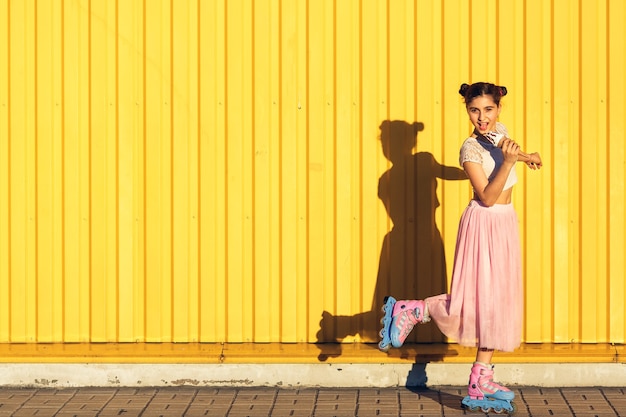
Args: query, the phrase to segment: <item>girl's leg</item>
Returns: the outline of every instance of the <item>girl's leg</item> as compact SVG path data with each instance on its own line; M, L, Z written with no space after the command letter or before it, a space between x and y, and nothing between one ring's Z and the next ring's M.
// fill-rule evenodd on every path
M476 362L480 362L486 364L490 364L494 353L493 349L482 348L478 348L476 358Z

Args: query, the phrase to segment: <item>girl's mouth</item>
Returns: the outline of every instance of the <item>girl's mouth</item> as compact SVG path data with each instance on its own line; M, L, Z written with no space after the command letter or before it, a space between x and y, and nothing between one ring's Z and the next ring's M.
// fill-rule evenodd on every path
M478 123L478 127L480 131L486 131L488 128L488 123Z

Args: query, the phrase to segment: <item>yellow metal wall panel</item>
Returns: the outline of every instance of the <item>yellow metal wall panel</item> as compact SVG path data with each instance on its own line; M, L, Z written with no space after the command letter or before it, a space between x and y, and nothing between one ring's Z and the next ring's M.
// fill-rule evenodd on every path
M280 225L281 258L280 277L281 298L277 309L281 312L281 342L295 342L297 338L297 327L298 322L296 306L296 300L298 288L298 267L300 262L299 251L302 241L298 235L300 193L304 190L298 188L298 177L303 174L299 169L299 152L301 145L297 139L299 139L297 105L298 92L296 87L297 77L300 70L297 59L299 23L297 17L297 6L295 2L290 2L280 9L279 50L279 63L278 70L280 74L278 104L279 112L280 146L279 175L281 201L279 207L281 215ZM248 321L247 317L242 317L243 321Z
M10 340L10 278L11 274L10 263L10 233L11 227L10 204L10 172L11 168L10 159L10 116L8 104L10 100L10 80L9 76L10 70L9 58L10 54L9 42L11 30L8 0L2 0L0 4L0 24L5 30L0 31L0 59L8 65L0 65L0 334L0 340Z
M308 313L307 309L308 293L308 283L307 268L308 256L306 240L307 226L307 201L308 197L307 188L307 146L299 140L296 140L296 158L298 171L297 178L297 200L296 204L297 214L297 222L296 231L299 243L297 247L297 266L295 275L297 281L295 297L290 300L295 304L294 309L297 322L296 329L296 342L308 342ZM293 99L289 99L289 103L295 103L295 119L296 125L295 133L297 138L305 138L307 134L306 112L302 111L302 104L307 98L307 82L306 78L307 68L306 30L307 24L306 3L294 2L296 6L294 11L296 26L297 41L295 47L293 61L296 65L297 70L293 82L295 91ZM294 108L293 104L289 106Z
M197 183L198 105L197 84L198 76L197 53L197 3L188 3L174 9L172 15L172 147L172 200L176 202L172 211L173 243L173 261L172 276L176 278L172 296L173 322L173 341L197 341L198 333L197 264L198 260L197 235Z
M307 273L310 285L307 290L310 311L334 311L332 290L334 274L332 272L334 242L328 232L332 230L332 217L328 217L327 202L331 195L324 191L332 168L332 158L325 157L328 149L327 145L332 134L332 122L325 118L331 103L328 97L325 82L327 72L326 63L332 55L324 50L328 36L325 24L325 10L326 2L310 2L308 6L308 16L307 29L310 34L308 38L308 61L315 64L315 70L307 71L307 98L304 104L309 110L307 120L308 127L307 142L308 163L307 172L308 182L307 193L318 198L309 198L307 204L308 235L306 241L309 259ZM319 335L320 340L330 340L334 335L334 322L328 322ZM312 314L309 323L313 323L308 336L315 332L319 318ZM281 154L276 152L277 157Z
M116 27L117 37L117 87L118 95L117 124L118 146L117 167L119 179L117 194L119 218L117 227L119 231L118 256L119 269L118 276L118 315L129 319L119 321L117 340L128 342L135 341L134 334L143 333L143 321L140 315L134 314L135 309L143 312L143 250L144 246L142 226L143 222L143 117L142 112L143 93L142 89L143 57L142 25L143 15L142 4L129 2L118 2Z
M553 301L552 283L542 278L551 274L552 258L544 236L551 234L550 224L552 171L546 170L539 176L532 172L523 171L525 190L516 195L521 223L529 225L520 233L525 254L524 268L526 279L526 288L535 290L529 291L526 301L526 339L539 341L549 338L550 327L539 325L544 317L549 317L552 322L551 306ZM522 117L513 125L515 138L524 138L525 149L536 149L541 145L541 156L549 164L553 161L550 145L546 146L544 141L538 142L532 138L535 134L542 138L551 137L551 92L549 86L552 80L551 71L552 51L555 47L551 41L551 10L548 3L539 1L527 2L523 23L526 35L526 45L533 45L532 52L527 48L524 57L520 64L524 67L526 89L524 99L520 104L524 111ZM513 84L510 88L511 95L517 97L521 92ZM549 218L544 217L547 209ZM509 107L508 103L505 114Z
M599 43L603 38L599 32L598 21L600 15L599 4L587 3L581 5L581 12L584 17L581 27L581 56L585 58L580 62L581 86L581 101L579 110L581 117L581 155L585 156L580 160L581 179L581 195L585 196L592 192L597 194L597 198L591 199L583 198L581 202L581 253L585 255L581 257L581 310L582 322L580 338L584 342L592 342L602 335L602 324L598 320L598 316L606 301L606 295L604 287L606 258L606 228L605 219L606 179L605 175L606 157L604 146L606 141L604 112L601 112L604 92L603 78L605 71L603 62L599 60L603 54ZM595 276L594 280L583 278L587 276ZM585 138L597 138L597 140L585 140ZM594 172L594 175L584 175L589 172Z
M112 0L91 3L90 38L91 91L90 110L90 135L91 145L90 166L91 186L90 193L91 215L91 278L90 282L91 294L91 340L98 342L110 342L118 339L118 292L119 260L118 256L119 228L118 162L119 150L118 113L117 109L119 102L117 85L119 78L117 70L118 63L117 14L116 2Z
M247 247L246 236L251 218L245 219L247 207L245 205L248 196L244 196L246 184L244 161L249 151L246 147L249 139L250 111L246 94L250 87L244 88L248 80L245 79L246 70L251 64L245 60L250 55L244 54L244 50L250 51L251 36L245 36L245 32L250 26L250 14L245 1L228 2L226 13L226 63L228 71L226 78L226 123L227 127L226 160L226 199L227 261L228 275L231 279L227 280L227 311L228 341L245 340L245 324L244 309L239 307L244 306L245 292L250 290L245 287L245 270L251 261L251 255Z
M383 148L381 139L380 126L386 112L385 79L379 75L385 73L386 40L378 36L379 31L386 27L385 4L372 1L360 3L358 26L360 43L358 47L360 55L358 88L359 124L360 134L356 137L361 141L360 156L360 192L359 225L361 236L359 257L361 262L360 281L356 291L360 292L360 298L355 302L360 302L359 310L363 313L353 316L349 315L340 320L348 321L348 334L344 340L360 341L376 336L365 331L357 332L356 329L368 329L371 322L376 322L379 306L372 303L380 291L378 277L381 254L381 244L388 230L387 215L384 207L378 198L378 184L380 175L387 169L386 159L381 152ZM311 333L315 333L320 328L319 317L312 304L311 308L312 324ZM311 148L316 145L312 140ZM314 280L311 287L315 288Z
M89 232L90 228L89 179L89 141L84 139L89 137L89 63L88 59L89 47L89 18L87 2L80 2L78 7L62 7L62 85L63 89L60 104L63 113L61 122L63 131L62 141L63 145L63 243L63 271L62 282L63 286L62 323L64 334L62 340L69 342L84 342L89 340L90 310L89 277L90 271L90 253Z
M204 55L210 57L207 67L209 71L207 82L209 86L209 98L214 98L206 101L209 107L208 120L202 118L211 134L202 141L207 151L201 165L209 170L208 198L203 199L203 207L209 207L211 216L204 217L210 226L208 230L213 233L203 233L201 237L208 246L209 258L202 256L201 260L209 267L206 276L208 297L205 302L207 309L203 311L203 318L211 323L215 337L207 340L225 341L228 326L225 317L227 309L227 282L216 277L226 276L228 271L226 238L227 232L225 220L227 211L226 198L226 183L224 174L226 170L226 151L227 141L219 138L226 138L226 92L225 83L226 63L224 59L226 47L226 12L225 3L215 1L212 10L208 10L209 16L214 16L213 26L216 30L204 30L212 41L203 46ZM211 74L215 75L212 79Z
M609 156L607 174L610 180L608 214L609 233L608 240L608 269L607 274L609 281L608 313L609 317L609 336L611 340L625 340L625 333L626 327L625 320L626 314L624 300L626 295L624 252L626 245L624 201L625 196L624 180L626 174L624 164L626 157L626 152L622 138L626 128L626 106L621 98L626 92L626 83L623 74L626 64L625 56L626 46L626 30L623 23L626 19L626 8L623 2L612 2L607 5L607 53L610 58L607 70L607 152Z
M472 193L459 174L457 149L470 128L458 89L461 83L488 79L508 87L501 119L526 150L540 150L546 166L540 173L517 167L520 180L513 198L520 218L526 292L525 342L623 342L625 333L624 121L626 116L624 6L618 0L566 2L473 0L427 1L180 1L103 0L54 3L0 0L0 242L0 341L17 342L225 342L376 342L382 296L423 297L449 289L458 219ZM432 325L410 339L421 342L445 340Z
M37 175L37 321L38 342L48 342L62 338L62 193L62 177L63 165L62 161L61 84L62 69L61 64L62 54L53 52L61 43L61 8L47 3L37 5L36 14L37 23L36 54L37 73L36 77L37 99L36 116L37 120L36 131L37 151L36 155Z
M164 342L172 340L172 305L171 301L172 241L171 211L172 205L171 176L171 75L171 31L170 26L171 4L166 0L159 2L146 2L144 10L145 54L144 62L145 128L145 169L145 192L146 196L145 257L145 298L146 302L145 321L146 331L145 340L149 342Z
M250 98L254 100L253 138L254 154L253 163L254 235L254 306L272 305L277 306L280 300L279 283L279 231L277 227L279 220L278 158L280 147L278 140L279 125L278 101L280 74L279 69L279 16L275 1L255 2L253 13L254 43L253 53L254 65L253 77L254 95ZM254 323L254 339L260 342L267 342L278 339L280 334L280 318L268 308L256 308L257 313L252 319Z
M567 204L554 204L552 214L552 242L551 253L553 260L553 305L549 313L558 319L554 321L552 338L558 342L568 342L572 330L577 328L578 315L574 310L578 308L577 296L573 291L577 290L578 269L573 260L577 258L576 232L578 223L577 218L578 171L576 159L578 144L574 139L578 128L574 125L577 113L577 66L571 64L578 61L578 49L571 46L570 40L578 38L578 8L569 1L559 1L554 3L554 7L563 18L554 20L554 44L560 46L553 48L553 79L552 93L554 108L551 115L550 133L552 137L552 158L550 162L554 167L553 190L553 201ZM553 126L559 126L558 130Z
M9 342L36 342L36 272L37 268L36 243L36 213L35 120L36 109L35 68L35 12L32 4L18 3L8 5L9 20L20 24L7 24L9 57L7 61L9 86L8 97L10 96L8 125L10 129L9 144L9 199L3 204L8 204L10 216L9 255L9 287L10 299ZM21 138L16 141L11 138Z

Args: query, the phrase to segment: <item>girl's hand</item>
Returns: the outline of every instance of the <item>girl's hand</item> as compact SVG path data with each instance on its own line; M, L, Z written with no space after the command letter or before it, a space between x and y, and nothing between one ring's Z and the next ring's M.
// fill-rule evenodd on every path
M516 161L517 162L520 150L520 146L511 139L509 138L503 138L500 142L505 162L507 162L514 165Z
M530 160L526 161L526 164L529 168L534 170L539 169L542 167L542 161L540 156L539 153L535 152L536 153L529 154L529 159Z

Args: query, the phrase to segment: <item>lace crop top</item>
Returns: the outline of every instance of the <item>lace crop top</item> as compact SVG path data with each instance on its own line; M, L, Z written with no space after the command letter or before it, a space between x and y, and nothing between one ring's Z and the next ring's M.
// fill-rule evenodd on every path
M461 147L459 161L462 167L464 162L473 162L481 165L486 175L490 182L503 163L504 159L502 151L494 144L483 141L473 137L470 137L466 139ZM517 175L514 167L510 172L505 184L504 190L508 189L517 183ZM504 126L498 126L498 131L499 129Z

